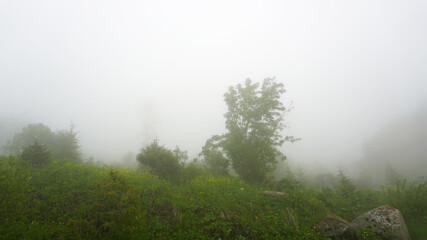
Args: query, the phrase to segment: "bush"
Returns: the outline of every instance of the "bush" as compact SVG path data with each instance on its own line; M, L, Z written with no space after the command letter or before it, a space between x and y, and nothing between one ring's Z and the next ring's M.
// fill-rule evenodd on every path
M338 176L339 184L337 187L337 191L339 195L343 198L352 199L354 196L354 192L355 194L356 187L350 178L345 175L343 171L340 168Z
M292 176L287 176L280 179L270 179L266 182L266 186L267 186L269 190L279 191L283 192L287 192L292 191L298 188L302 188L303 186L299 181Z
M186 152L181 151L177 148L173 151L163 146L159 146L158 140L154 140L151 144L147 146L142 148L140 153L137 156L137 161L144 165L150 167L152 172L157 175L161 177L172 179L176 179L180 170L180 160L185 160L187 156Z
M23 148L23 150L21 154L21 158L25 161L34 166L39 166L46 165L51 155L50 151L45 145L41 144L36 140L32 144L27 146Z

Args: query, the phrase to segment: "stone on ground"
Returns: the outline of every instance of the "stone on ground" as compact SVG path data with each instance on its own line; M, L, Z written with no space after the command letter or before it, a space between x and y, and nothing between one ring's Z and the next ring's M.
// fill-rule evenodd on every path
M329 238L334 239L339 239L356 240L357 238L356 232L357 230L348 222L342 219L337 216L332 214L328 214L325 218L323 218L320 222L316 224L316 231L320 233L322 235Z
M371 210L361 215L351 222L353 226L359 229L370 228L375 231L381 234L384 238L389 239L410 240L410 236L406 225L403 217L400 211L390 206L384 205Z

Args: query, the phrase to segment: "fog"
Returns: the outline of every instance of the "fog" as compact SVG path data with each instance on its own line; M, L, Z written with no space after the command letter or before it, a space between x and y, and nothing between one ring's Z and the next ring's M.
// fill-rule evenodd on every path
M288 128L282 134L298 136L302 141L284 144L282 149L292 164L309 169L336 169L340 166L349 169L367 156L364 145L377 145L379 131L394 131L387 126L426 110L427 98L427 2L423 1L383 1L93 1L0 1L0 118L3 122L2 135L12 136L18 125L41 122L53 129L67 129L71 123L76 125L84 155L104 161L120 161L127 152L137 153L142 146L157 137L162 144L188 150L190 157L196 157L207 138L225 131L223 115L227 109L222 96L230 86L242 83L247 77L257 82L271 76L284 84L287 91L284 98L286 105L294 108L287 117ZM417 125L425 132L426 123Z

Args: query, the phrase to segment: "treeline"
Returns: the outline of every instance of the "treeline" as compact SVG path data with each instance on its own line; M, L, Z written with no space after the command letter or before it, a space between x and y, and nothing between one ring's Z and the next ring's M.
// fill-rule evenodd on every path
M213 136L207 140L200 154L202 161L210 171L222 174L236 173L246 182L256 182L260 183L266 181L276 167L277 163L285 159L285 155L278 148L286 141L294 141L299 140L291 136L283 136L281 132L285 126L285 115L289 110L282 102L285 91L283 84L276 82L274 78L267 78L261 83L253 83L249 78L245 83L230 87L224 95L224 99L229 111L225 115L225 125L227 130L225 134ZM79 147L77 135L72 125L69 130L52 132L49 127L40 123L27 125L20 133L15 134L12 140L5 145L6 154L26 156L23 158L31 158L40 155L47 159L50 155L54 158L69 158L75 160L81 160L82 156ZM169 150L162 146L155 140L151 145L143 147L137 159L140 163L150 168L152 172L166 178L175 178L181 164L188 159L186 152L179 149ZM47 162L38 156L38 160L32 159L33 162Z
M25 127L10 140L3 147L5 153L11 155L18 155L22 153L25 148L36 143L47 148L51 153L53 158L69 158L77 161L82 160L82 154L80 150L79 140L73 125L72 124L68 130L61 130L54 132L47 126L41 123L30 124Z

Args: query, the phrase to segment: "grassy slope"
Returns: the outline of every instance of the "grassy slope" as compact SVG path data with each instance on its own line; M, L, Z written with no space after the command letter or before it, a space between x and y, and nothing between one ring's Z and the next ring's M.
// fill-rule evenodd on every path
M325 239L314 232L313 227L327 212L332 212L350 220L355 216L380 204L385 203L380 192L371 190L358 190L350 197L344 198L336 193L335 189L313 189L300 187L272 186L279 190L286 191L287 196L270 197L259 194L268 187L257 185L249 185L234 177L213 176L206 174L176 184L162 180L155 176L131 169L83 164L64 159L58 159L42 167L28 167L16 160L3 157L0 161L0 237L7 239L180 239ZM419 218L407 220L413 239L422 239L425 228Z

